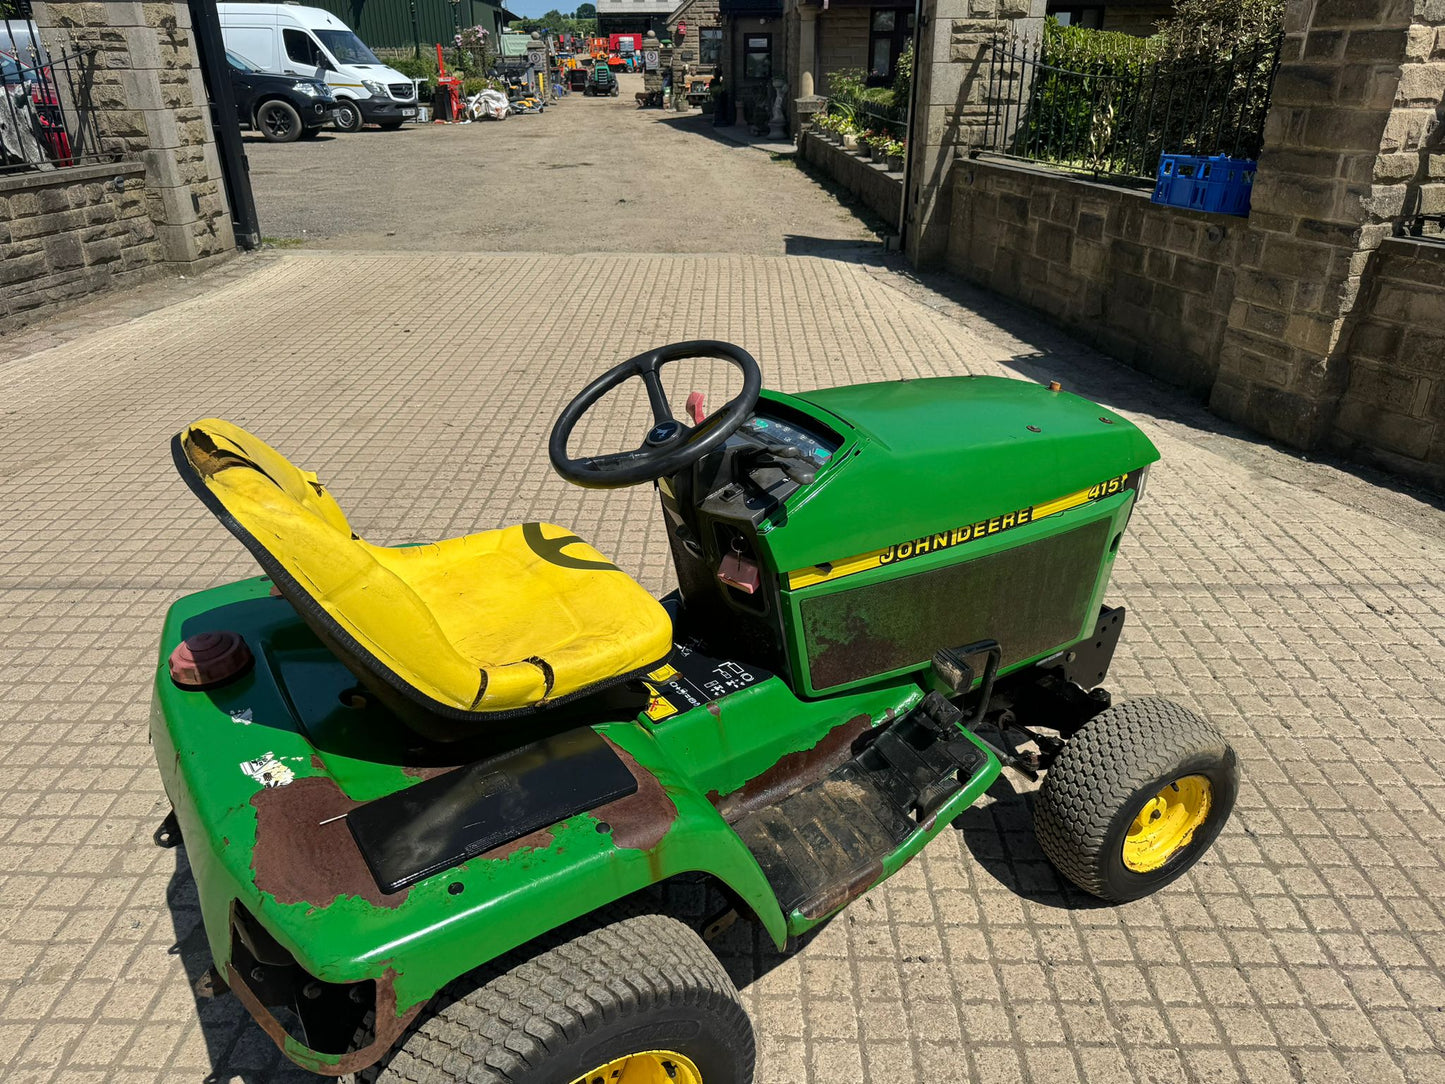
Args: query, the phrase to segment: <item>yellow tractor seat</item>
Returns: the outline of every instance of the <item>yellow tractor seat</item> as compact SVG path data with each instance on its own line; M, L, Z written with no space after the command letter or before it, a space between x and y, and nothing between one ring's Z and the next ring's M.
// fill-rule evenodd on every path
M576 535L550 524L530 523L417 546L391 547L370 544L353 533L341 508L313 473L302 471L251 433L219 419L203 419L185 429L173 440L173 455L185 481L251 552L312 629L362 681L392 703L396 692L416 707L455 723L513 716L642 675L668 658L672 641L671 621L662 606L631 578ZM466 736L440 727L446 737Z

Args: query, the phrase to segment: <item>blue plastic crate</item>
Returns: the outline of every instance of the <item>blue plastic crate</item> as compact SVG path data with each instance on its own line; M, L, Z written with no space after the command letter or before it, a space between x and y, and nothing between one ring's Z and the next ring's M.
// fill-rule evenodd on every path
M1220 156L1206 157L1164 153L1160 160L1152 202L1208 212L1242 215L1249 214L1250 201L1257 161Z

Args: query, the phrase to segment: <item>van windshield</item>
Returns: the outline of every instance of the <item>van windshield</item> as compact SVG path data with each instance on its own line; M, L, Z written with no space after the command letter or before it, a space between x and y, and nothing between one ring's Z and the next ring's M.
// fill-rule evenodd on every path
M334 30L318 29L315 33L340 64L380 65L380 61L362 41L350 30Z

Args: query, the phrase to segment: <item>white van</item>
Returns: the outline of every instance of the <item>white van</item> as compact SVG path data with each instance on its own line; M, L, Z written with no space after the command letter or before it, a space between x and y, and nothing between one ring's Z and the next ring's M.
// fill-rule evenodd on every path
M279 3L221 3L217 4L225 47L266 72L320 79L329 84L337 100L334 124L343 131L354 131L366 122L393 129L417 116L414 82L381 62L345 23L324 9Z

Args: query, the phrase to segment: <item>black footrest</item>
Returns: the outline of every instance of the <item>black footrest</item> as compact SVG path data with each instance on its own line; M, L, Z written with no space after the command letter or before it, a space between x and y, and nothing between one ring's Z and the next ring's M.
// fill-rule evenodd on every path
M810 919L823 916L860 894L881 876L883 857L895 850L983 765L987 755L947 723L951 716L962 717L947 701L934 692L915 711L881 731L863 751L824 778L736 822L735 829L761 865L785 913L797 910Z

